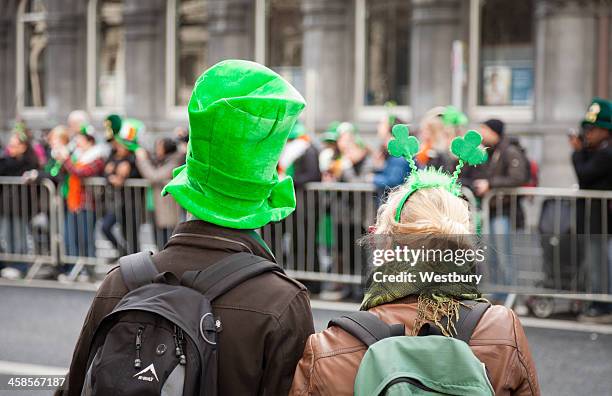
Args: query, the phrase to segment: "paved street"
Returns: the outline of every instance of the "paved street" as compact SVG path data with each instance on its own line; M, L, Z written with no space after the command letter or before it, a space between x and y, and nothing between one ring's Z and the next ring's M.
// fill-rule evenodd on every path
M18 367L23 370L45 366L60 369L68 367L73 346L93 295L90 291L0 286L0 316L1 320L0 355L0 374L5 373L12 367ZM612 335L547 328L527 327L526 330L537 366L544 395L565 396L584 395L607 396L612 395ZM339 311L316 308L313 310L317 329L323 328L329 319L338 315ZM25 395L27 392L14 392L0 391L0 395ZM28 392L28 395L47 395L51 392ZM16 365L17 362L37 366ZM540 322L530 320L536 324Z

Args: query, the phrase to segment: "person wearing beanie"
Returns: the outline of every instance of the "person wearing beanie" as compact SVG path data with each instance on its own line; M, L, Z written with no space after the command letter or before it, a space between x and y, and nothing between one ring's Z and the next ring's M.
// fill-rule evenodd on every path
M581 123L582 131L579 136L570 135L570 143L573 149L572 160L573 165L580 189L589 190L612 190L612 101L597 97L592 100ZM584 259L590 258L591 262L584 262L583 268L588 269L589 276L588 291L594 293L610 293L612 286L612 259L601 253L606 251L607 247L601 245L608 242L600 238L594 237L585 240L586 248L591 254ZM604 215L606 208L602 204L601 200L591 200L587 203L584 199L578 199L576 207L578 232L592 235L609 234L612 230L612 210L607 209L607 220ZM582 321L607 324L612 323L612 304L595 302L588 305L584 313L578 318ZM605 274L609 277L606 283ZM607 282L608 288L604 288Z
M504 122L498 119L489 119L481 124L480 129L483 145L487 148L489 156L488 161L479 167L466 169L461 178L462 185L472 190L477 197L484 197L491 189L520 187L528 183L530 179L530 164L521 145L517 139L506 135ZM498 205L499 201L495 199L491 200L490 207L491 218L490 223L491 242L500 253L494 257L489 264L492 280L498 284L511 285L517 274L516 263L511 254L511 242L510 235L516 232L524 226L524 214L519 197L513 202L508 197L501 202L501 209ZM502 302L507 298L507 294L497 293L492 296L492 300L496 302Z
M481 167L468 169L463 176L463 184L473 189L477 196L482 196L493 188L514 187L518 187L526 183L529 178L529 165L522 148L517 140L506 137L505 132L505 126L504 122L498 119L489 119L481 124L480 130L483 144L489 151L489 161Z
M295 88L275 72L260 64L241 60L225 60L209 68L197 79L188 105L189 125L189 139L185 164L173 170L173 179L163 188L163 193L171 196L188 214L189 220L179 224L163 250L152 256L152 262L160 273L168 271L180 279L185 272L203 270L235 253L246 252L274 262L275 257L256 230L264 225L284 219L294 211L296 203L292 177L279 177L277 170L278 161L289 134L305 105L305 101ZM304 286L279 272L266 272L247 280L212 301L212 309L221 326L216 351L218 362L217 388L220 395L286 395L291 385L293 371L304 349L306 338L315 331L307 291ZM95 330L100 322L118 303L128 291L119 270L111 270L100 287L94 300L75 350L63 395L81 395L86 373L90 348ZM124 381L133 380L130 372Z
M483 126L480 130L485 130L485 128L487 132L492 132L496 134L500 137L504 135L504 132L505 126L504 122L498 119L489 119L482 124Z

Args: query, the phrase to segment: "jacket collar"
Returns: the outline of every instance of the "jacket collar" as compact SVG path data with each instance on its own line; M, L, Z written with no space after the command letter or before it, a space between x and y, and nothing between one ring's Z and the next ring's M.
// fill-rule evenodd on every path
M247 230L233 229L220 226L200 220L190 220L177 225L170 239L164 249L176 246L188 246L208 250L221 250L233 253L242 252L248 252L267 259L276 262L273 254L267 245L255 230Z

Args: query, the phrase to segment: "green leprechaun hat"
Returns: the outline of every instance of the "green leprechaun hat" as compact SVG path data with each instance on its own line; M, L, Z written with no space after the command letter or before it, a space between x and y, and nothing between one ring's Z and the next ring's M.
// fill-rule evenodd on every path
M174 170L174 177L165 187L162 194L171 194L179 205L199 219L226 227L240 229L254 229L274 221L279 221L291 214L295 208L295 196L292 179L288 177L279 181L277 163L288 136L305 104L303 97L287 81L271 70L257 63L240 60L227 60L219 63L204 72L196 81L188 107L190 130L186 164Z
M122 120L120 130L114 135L114 139L120 144L126 148L131 151L135 151L139 146L138 140L140 136L144 133L145 127L142 121L136 119L130 118Z
M589 107L583 121L581 122L582 127L589 126L595 126L600 127L604 129L612 130L612 101L611 101L597 97L594 97Z

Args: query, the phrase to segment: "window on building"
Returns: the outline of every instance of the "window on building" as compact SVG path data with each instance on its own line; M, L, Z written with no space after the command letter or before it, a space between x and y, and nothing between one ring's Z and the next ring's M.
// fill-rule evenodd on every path
M97 59L96 64L96 106L105 107L120 107L123 103L125 75L125 43L123 17L123 0L98 0L96 24L97 31L96 52Z
M195 82L204 69L209 66L207 50L208 36L208 32L207 28L208 18L206 2L202 0L183 0L177 1L176 16L176 22L175 87L174 98L176 106L183 106L187 105Z
M45 76L47 68L46 56L47 40L46 23L45 19L46 13L46 9L43 0L24 0L21 17L22 29L23 35L22 40L23 50L22 55L23 69L23 105L27 107L44 107L46 102L45 81Z
M284 77L296 87L299 91L303 92L304 85L302 69L303 23L303 18L300 0L269 0L267 18L267 65Z
M487 106L528 106L533 104L534 78L534 0L518 0L514 1L498 0L484 0L482 5L481 12L479 88L479 104Z
M364 104L369 105L383 105L388 102L394 102L398 105L407 105L409 100L410 67L409 63L410 49L410 2L402 0L368 0L366 4L365 92Z

